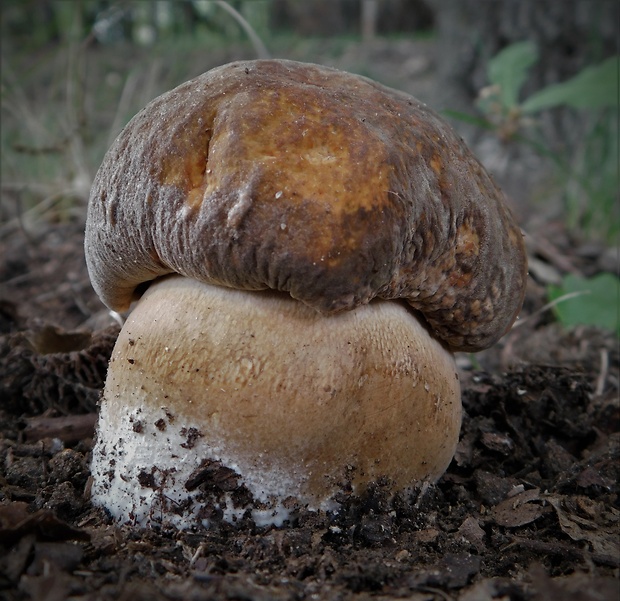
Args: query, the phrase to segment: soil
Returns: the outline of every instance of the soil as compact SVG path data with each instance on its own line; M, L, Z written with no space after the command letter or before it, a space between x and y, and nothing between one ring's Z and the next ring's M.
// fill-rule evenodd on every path
M618 345L614 335L588 327L565 332L543 308L545 287L532 275L521 321L494 349L475 356L459 355L465 413L461 438L454 461L438 484L392 498L386 482L377 482L360 498L347 498L338 514L300 512L282 528L258 528L247 521L184 531L161 525L147 530L114 524L102 509L89 502L89 456L92 449L98 399L110 355L119 327L100 304L89 285L82 250L83 222L78 219L60 223L38 223L36 232L16 226L0 239L2 298L0 310L0 596L9 599L355 599L470 600L617 599L619 588L619 470ZM563 266L586 273L595 271L603 253L580 251L559 228L547 227L545 248L530 248L533 260L559 272Z
M119 325L102 306L90 286L83 257L83 217L71 214L56 219L12 220L0 226L0 598L10 600L306 600L352 600L469 601L618 600L620 592L619 493L620 420L618 340L613 334L592 328L562 329L546 306L545 285L568 272L590 275L617 267L613 255L600 246L571 239L561 225L546 221L526 226L531 272L523 312L515 327L494 348L477 355L457 355L465 412L459 448L447 472L435 486L422 486L412 493L390 496L388 482L375 482L362 497L347 496L338 514L299 511L283 528L257 527L246 520L181 531L164 524L147 529L116 525L102 509L91 505L89 464L95 431L97 404Z

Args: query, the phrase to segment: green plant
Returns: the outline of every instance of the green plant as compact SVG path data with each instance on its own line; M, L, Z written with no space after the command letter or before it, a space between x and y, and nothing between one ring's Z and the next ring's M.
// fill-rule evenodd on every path
M487 73L489 85L481 90L477 103L482 116L477 117L449 110L448 115L495 132L504 141L528 144L539 154L551 160L562 183L568 226L572 231L579 230L588 237L600 237L609 243L620 233L620 217L618 213L618 164L619 132L618 109L620 57L614 55L599 64L588 66L568 80L547 86L520 100L521 92L530 68L539 60L539 51L532 41L523 41L508 46L489 61ZM587 125L580 147L571 151L567 149L554 150L537 127L542 112L564 106L581 112L582 119Z
M585 278L570 274L565 276L560 285L549 285L547 292L557 318L566 328L578 325L594 325L612 331L620 336L620 278L610 273L602 273L592 278Z

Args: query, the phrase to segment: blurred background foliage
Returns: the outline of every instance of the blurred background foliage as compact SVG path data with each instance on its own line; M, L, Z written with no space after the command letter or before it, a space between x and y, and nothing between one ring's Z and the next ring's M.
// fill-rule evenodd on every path
M366 75L412 94L446 114L506 191L522 223L535 211L546 218L563 218L575 236L613 243L620 229L618 209L618 107L550 106L527 115L530 120L517 123L534 131L536 145L524 144L524 136L506 135L505 124L514 124L514 112L504 115L500 126L490 127L489 103L481 102L481 93L497 80L507 88L516 108L545 87L562 82L618 53L618 4L617 0L344 0L152 0L2 0L1 78L2 122L0 141L2 155L0 224L46 215L48 219L82 218L90 185L104 152L127 121L152 98L194 76L228 61L271 56L318 62ZM496 57L518 42L536 49L536 57L520 69Z
M356 0L299 2L287 0L263 0L220 2L205 0L112 1L108 0L2 0L2 59L1 82L2 114L1 144L2 156L2 202L0 218L4 221L28 210L60 217L83 211L92 179L107 147L129 119L153 97L219 64L235 60L277 56L339 65L339 59L353 45L383 36L423 36L432 26L432 13L421 0L391 0L367 3ZM342 64L351 70L378 75L364 66L369 62L354 51Z

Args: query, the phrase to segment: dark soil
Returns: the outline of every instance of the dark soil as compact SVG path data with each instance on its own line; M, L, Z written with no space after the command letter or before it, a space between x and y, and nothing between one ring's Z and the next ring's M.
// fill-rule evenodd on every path
M619 470L618 343L613 335L589 328L565 333L542 308L545 301L542 283L532 276L521 321L497 347L476 357L459 356L465 413L460 444L449 470L436 486L424 487L409 496L388 497L386 483L375 483L362 498L348 498L339 514L301 513L285 527L259 529L245 522L183 532L164 526L146 530L117 526L89 501L89 455L92 449L97 401L118 327L98 302L89 285L82 253L83 223L39 224L36 232L6 227L0 243L0 534L0 597L8 599L86 600L193 599L406 599L418 601L448 600L618 600L619 587ZM580 253L559 229L546 228L546 247L529 249L538 262L561 272L563 267L586 273L598 270L599 252Z

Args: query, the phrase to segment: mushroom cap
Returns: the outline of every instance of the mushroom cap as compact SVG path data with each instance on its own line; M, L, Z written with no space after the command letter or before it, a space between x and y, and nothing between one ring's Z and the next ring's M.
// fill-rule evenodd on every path
M386 476L395 492L440 478L454 455L461 423L460 385L453 355L428 333L404 302L377 301L328 318L283 294L231 290L175 275L163 278L151 285L127 319L113 352L104 392L92 466L94 502L105 506L117 519L145 524L162 518L184 527L219 511L229 521L249 510L256 523L281 523L291 502L312 509L338 509L337 499L343 490L359 494L368 483Z
M511 326L522 304L527 267L522 235L497 186L449 125L418 100L359 76L317 65L281 60L236 62L212 70L153 100L127 125L108 152L94 182L89 203L85 244L87 263L94 289L106 305L116 310L126 310L152 280L173 272L207 283L245 290L271 289L285 292L325 315L350 310L374 299L404 299L422 314L435 335L453 350L477 351L492 345Z

